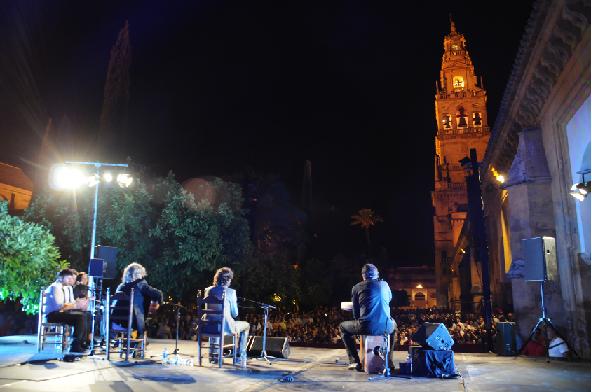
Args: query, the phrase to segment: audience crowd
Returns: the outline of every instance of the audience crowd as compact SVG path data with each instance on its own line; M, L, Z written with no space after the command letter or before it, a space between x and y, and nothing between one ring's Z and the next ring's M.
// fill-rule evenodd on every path
M284 312L271 310L267 324L267 336L287 336L290 343L306 345L333 345L341 347L342 343L338 328L341 321L351 318L351 313L334 307L320 307L315 310L303 312ZM407 346L413 335L423 322L441 323L445 325L456 344L483 344L486 334L483 317L479 314L469 314L440 309L393 310L392 314L398 325L396 346ZM29 316L15 308L19 305L10 302L0 304L0 336L14 334L36 334L36 316ZM176 335L176 307L164 305L162 309L148 319L147 328L149 336L153 338L174 339ZM179 340L196 340L196 321L194 312L181 308L179 323ZM263 335L263 316L261 312L246 312L242 310L239 319L248 321L251 325L250 336ZM514 321L511 313L505 314L499 310L494 313L492 334L495 340L495 323L502 321Z
M339 330L340 322L351 318L351 313L343 311L338 308L320 307L312 311L304 312L284 312L271 310L267 323L267 336L287 336L291 343L307 345L342 345ZM435 323L444 323L456 344L484 344L486 335L485 324L481 314L469 314L440 309L417 309L415 310L391 310L398 325L397 346L405 346L409 344L413 335L424 322ZM157 313L148 323L149 336L156 338L174 339L176 331L176 311L170 310ZM179 339L196 340L196 321L193 313L182 310L179 322ZM263 335L263 313L249 313L241 312L240 319L248 321L251 325L250 336ZM493 317L493 335L495 339L495 323L503 321L514 321L511 313L505 314L498 310Z

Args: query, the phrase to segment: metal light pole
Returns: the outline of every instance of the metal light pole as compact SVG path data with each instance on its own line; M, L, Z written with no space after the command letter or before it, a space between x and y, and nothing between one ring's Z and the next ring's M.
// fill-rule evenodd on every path
M95 166L95 189L93 209L93 217L91 241L89 265L88 266L89 291L95 294L95 286L94 277L90 275L90 259L94 259L95 255L96 239L96 231L98 211L98 201L100 182L100 172L102 167L128 167L128 164L118 163L87 162L82 162L68 161L64 164L73 165ZM90 302L91 306L90 310L92 314L91 335L90 350L92 356L94 352L95 316L96 312L95 300Z

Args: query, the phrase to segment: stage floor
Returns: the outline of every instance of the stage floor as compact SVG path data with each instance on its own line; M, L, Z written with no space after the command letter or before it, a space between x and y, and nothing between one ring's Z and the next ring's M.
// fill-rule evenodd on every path
M276 360L270 365L263 361L249 359L247 371L233 368L228 359L223 369L208 364L202 368L183 366L163 366L160 362L164 346L172 353L175 340L152 340L148 347L147 359L152 359L153 363L141 364L127 367L117 366L118 359L109 363L101 355L86 357L72 363L49 359L56 356L49 353L35 354L34 336L23 337L0 338L0 391L81 391L101 392L106 391L124 392L131 391L261 391L385 391L441 392L450 391L590 391L590 362L575 362L553 361L546 363L545 359L502 357L491 354L467 354L457 353L455 357L456 367L461 377L454 379L409 378L397 377L387 378L347 370L345 350L292 347L290 359L286 360ZM181 341L179 347L182 358L195 358L197 350L195 342ZM396 352L397 363L405 360L406 352ZM286 382L287 376L291 376L294 381Z

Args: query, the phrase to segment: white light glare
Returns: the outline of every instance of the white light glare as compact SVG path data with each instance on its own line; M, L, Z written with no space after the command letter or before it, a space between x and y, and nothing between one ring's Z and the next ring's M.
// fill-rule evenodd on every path
M126 173L122 173L117 175L117 179L116 180L118 184L121 188L125 188L129 187L132 183L133 181L133 177Z
M581 202L584 201L586 194L587 196L587 192L586 190L579 187L578 188L578 184L573 184L570 190L570 195L572 196L576 199Z
M96 185L100 182L100 179L98 175L96 174L92 174L94 175L89 176L87 180L87 183L88 187L92 187Z
M505 177L503 175L499 174L496 176L496 180L500 183L503 184L505 181Z
M75 189L79 187L84 184L88 183L88 177L80 169L66 165L56 165L51 169L50 180L50 186L55 189L62 190Z
M108 183L112 182L113 178L112 174L109 172L105 172L103 175L103 180Z

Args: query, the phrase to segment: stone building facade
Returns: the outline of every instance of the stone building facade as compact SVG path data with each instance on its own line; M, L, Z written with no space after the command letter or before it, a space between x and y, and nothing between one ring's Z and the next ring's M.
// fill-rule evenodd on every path
M389 269L385 275L391 290L406 290L410 308L432 308L437 306L436 283L435 278L434 269L427 266L406 266Z
M483 157L489 138L489 131L486 107L487 95L482 82L475 73L474 67L468 51L465 37L457 31L454 23L451 19L451 31L444 39L444 49L439 80L436 84L435 111L437 126L435 141L435 183L432 199L434 210L435 269L437 293L437 304L440 308L449 306L451 301L460 301L460 298L449 298L448 294L451 281L450 271L457 241L467 214L467 196L465 176L459 161L469 155L470 148L476 149L479 157Z
M481 167L482 192L488 236L491 282L494 303L512 305L522 337L526 338L541 314L540 283L524 280L523 269L526 258L521 245L521 239L543 236L555 237L556 243L558 278L545 283L545 303L550 319L580 356L590 358L590 197L578 201L570 195L571 184L590 181L590 2L583 0L540 0L535 3L502 102ZM502 183L495 178L502 173L507 179Z
M0 163L0 200L8 201L8 208L10 213L16 214L20 214L29 206L32 196L33 184L30 178L26 176L24 172L18 167L3 163Z

